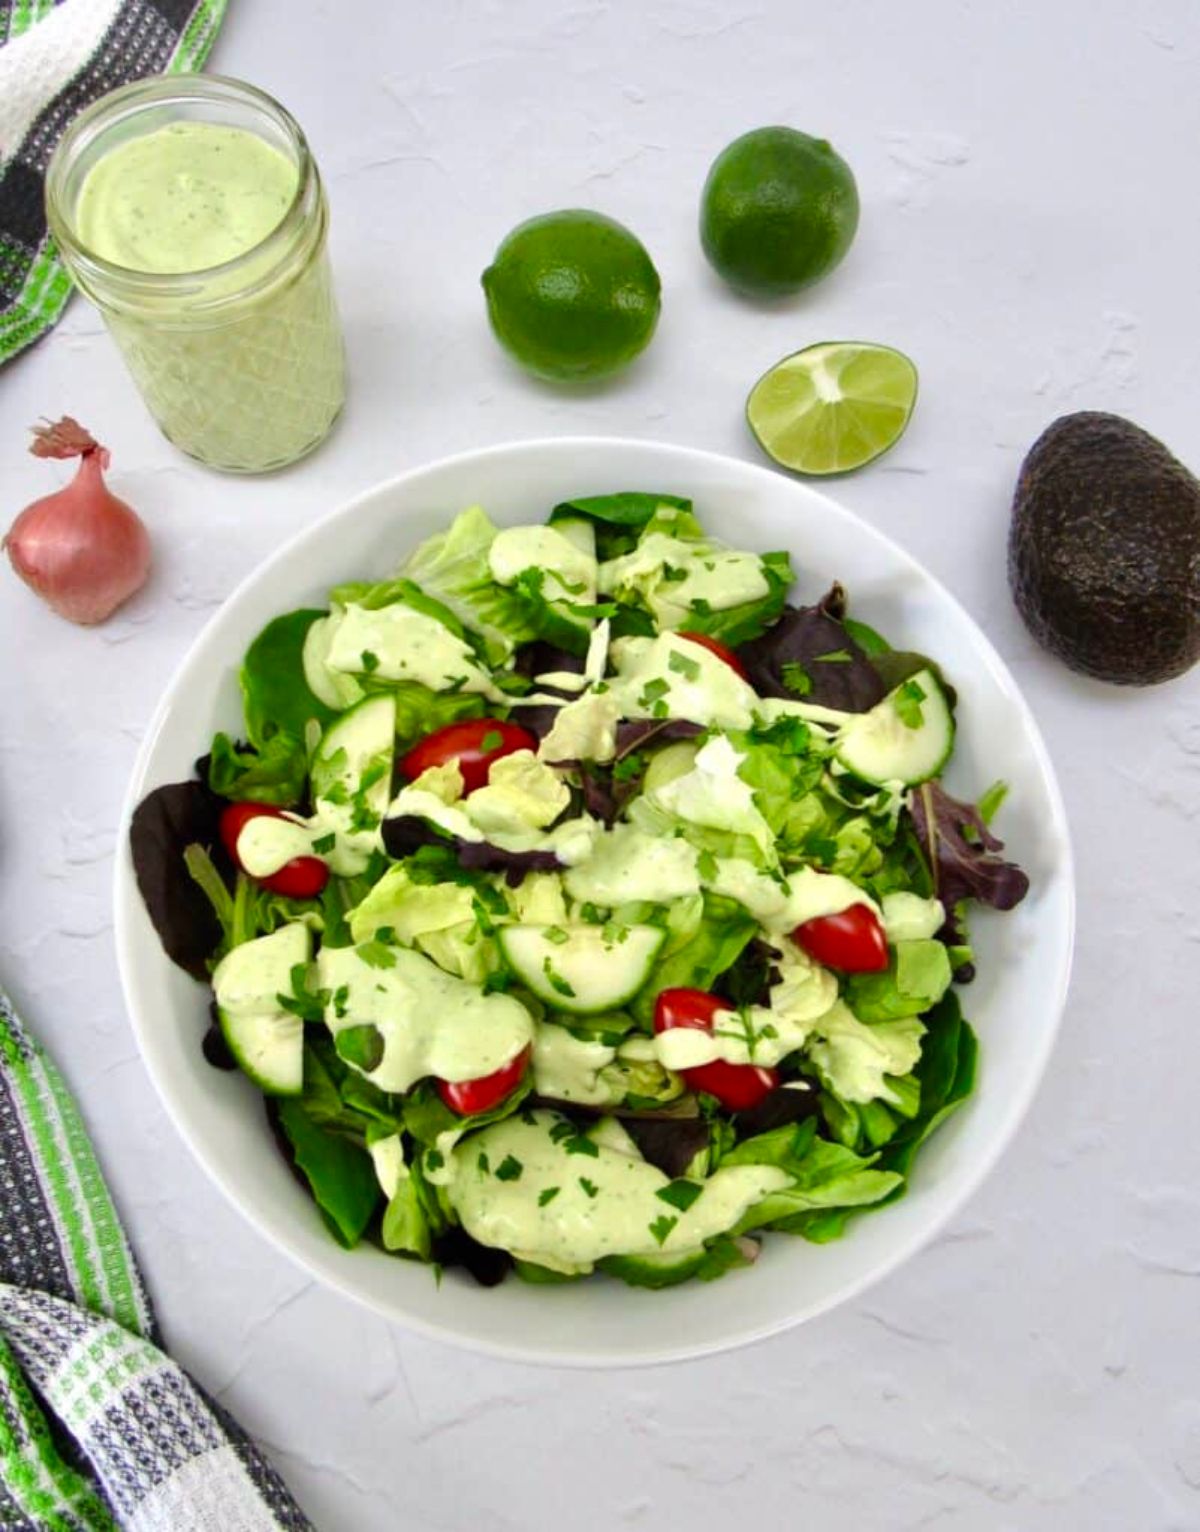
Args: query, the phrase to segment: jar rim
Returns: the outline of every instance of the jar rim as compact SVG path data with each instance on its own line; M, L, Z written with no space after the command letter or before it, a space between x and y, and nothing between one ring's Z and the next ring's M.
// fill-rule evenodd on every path
M192 296L198 280L207 281L237 274L239 268L259 267L273 249L278 253L272 267L286 257L307 225L311 183L318 179L317 168L302 129L289 111L268 92L230 76L191 72L140 79L112 90L89 105L72 120L53 151L46 173L46 210L50 230L69 267L85 279L93 276L117 289L135 290L144 296ZM78 236L64 210L64 184L74 162L119 116L170 100L230 102L257 108L283 132L294 154L298 174L295 192L282 217L261 239L225 262L182 272L152 272L115 263L92 250Z

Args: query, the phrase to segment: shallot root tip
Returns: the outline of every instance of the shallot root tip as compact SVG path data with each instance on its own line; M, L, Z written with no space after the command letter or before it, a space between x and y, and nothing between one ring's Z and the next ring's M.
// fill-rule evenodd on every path
M68 459L74 457L82 457L100 449L97 440L71 416L64 416L56 422L46 421L30 428L34 439L28 448L33 455L42 458Z

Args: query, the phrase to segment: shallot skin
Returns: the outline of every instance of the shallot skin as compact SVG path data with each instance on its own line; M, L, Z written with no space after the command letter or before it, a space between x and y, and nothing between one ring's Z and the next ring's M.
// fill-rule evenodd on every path
M109 491L102 476L110 454L68 416L54 426L36 428L32 450L37 456L81 457L75 478L65 487L32 503L17 517L2 543L17 574L59 615L82 626L101 623L144 584L150 568L150 540L146 528L132 508Z

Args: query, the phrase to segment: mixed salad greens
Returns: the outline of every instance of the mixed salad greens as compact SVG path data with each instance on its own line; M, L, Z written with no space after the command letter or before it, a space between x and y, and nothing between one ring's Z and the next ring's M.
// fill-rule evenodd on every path
M973 1089L977 1042L951 986L973 972L965 909L971 898L1009 909L1028 886L988 827L1003 787L973 805L954 800L938 782L953 750L956 695L933 659L898 650L848 613L840 586L810 607L786 604L793 577L787 554L734 551L707 535L684 498L628 492L561 503L544 524L500 529L471 507L382 581L337 586L326 608L280 615L252 643L241 670L245 739L218 734L193 780L153 791L134 814L131 843L140 888L169 956L213 987L214 1025L204 1043L211 1062L240 1067L262 1091L277 1138L338 1242L374 1241L395 1254L468 1268L481 1280L567 1281L598 1269L643 1287L714 1277L754 1259L763 1229L829 1241L856 1215L901 1196L918 1146Z

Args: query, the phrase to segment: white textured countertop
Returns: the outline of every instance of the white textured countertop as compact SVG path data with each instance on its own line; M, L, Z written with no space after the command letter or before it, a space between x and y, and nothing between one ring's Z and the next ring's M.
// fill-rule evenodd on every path
M1196 273L1200 252L1200 12L1187 0L801 5L794 0L517 0L350 8L327 0L242 0L234 4L211 65L263 85L291 106L311 137L331 189L335 269L350 349L353 397L337 434L310 462L268 481L229 481L192 466L158 438L94 313L78 302L56 333L0 375L6 518L61 472L23 456L24 428L41 414L74 413L114 449L113 487L142 510L156 538L157 570L148 591L98 632L65 626L0 570L0 923L5 981L78 1092L177 1355L266 1442L322 1532L558 1532L558 1528L775 1526L874 1529L1184 1529L1200 1525L1200 1192L1196 1191L1200 937L1200 676L1129 694L1080 681L1035 650L1012 610L1003 574L1008 501L1021 454L1054 415L1087 406L1127 413L1200 468ZM381 477L440 455L509 438L587 432L655 437L755 457L741 421L743 395L763 367L802 344L842 336L892 342L917 360L923 393L909 433L891 457L834 487L839 499L902 541L960 596L1011 664L1046 732L1073 818L1081 896L1076 977L1061 1038L1031 1116L988 1184L928 1251L862 1299L775 1342L716 1360L637 1374L558 1374L478 1359L414 1338L319 1290L226 1207L167 1122L135 1053L114 970L110 893L115 817L142 730L174 665L224 596L280 539ZM593 206L629 222L649 246L665 283L660 335L631 376L592 394L565 396L518 377L489 338L477 279L499 238L520 218L562 205ZM724 292L702 262L695 231L698 193L709 159L737 132L775 120L831 137L857 172L864 209L857 244L833 279L792 305L758 310Z

